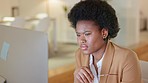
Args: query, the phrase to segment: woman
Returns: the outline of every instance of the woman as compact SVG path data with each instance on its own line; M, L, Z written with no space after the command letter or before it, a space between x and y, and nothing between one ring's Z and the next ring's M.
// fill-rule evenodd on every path
M74 6L71 10L68 15L68 18L74 28L77 35L77 40L80 47L76 52L76 68L74 74L74 82L77 83L140 83L142 82L141 77L140 67L138 61L137 55L132 51L128 49L119 46L111 42L110 39L116 37L119 30L118 23L118 22L115 11L106 1L94 0L87 0L85 1L81 1Z

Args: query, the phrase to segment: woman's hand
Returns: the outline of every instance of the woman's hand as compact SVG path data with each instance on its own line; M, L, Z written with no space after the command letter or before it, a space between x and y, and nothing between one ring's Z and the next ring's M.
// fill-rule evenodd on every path
M76 78L79 82L84 83L92 83L93 79L94 78L92 73L88 67L82 66L84 67L81 67L75 70L74 74L75 80Z

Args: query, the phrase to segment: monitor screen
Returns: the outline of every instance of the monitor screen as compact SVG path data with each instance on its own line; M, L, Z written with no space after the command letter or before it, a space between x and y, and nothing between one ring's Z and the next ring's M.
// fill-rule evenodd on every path
M34 31L27 30L11 27L0 25L0 76L4 77L6 79L7 83L48 83L48 37L46 33Z

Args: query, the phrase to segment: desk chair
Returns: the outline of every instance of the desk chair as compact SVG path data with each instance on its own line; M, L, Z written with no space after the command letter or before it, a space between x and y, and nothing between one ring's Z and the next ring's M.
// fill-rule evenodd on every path
M147 73L148 67L148 62L146 61L140 61L141 70L142 74L142 78L144 83L148 83L148 71Z

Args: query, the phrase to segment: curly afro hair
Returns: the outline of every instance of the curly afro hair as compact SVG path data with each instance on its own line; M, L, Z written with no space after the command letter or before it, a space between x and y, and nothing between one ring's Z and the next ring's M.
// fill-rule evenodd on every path
M119 32L118 21L115 10L105 1L97 0L86 0L84 1L80 1L79 3L75 4L75 5L68 14L68 19L70 22L72 26L72 27L76 29L76 25L78 21L83 20L89 20L93 21L97 24L98 24L101 29L105 28L108 29L108 39L116 37L118 32Z

